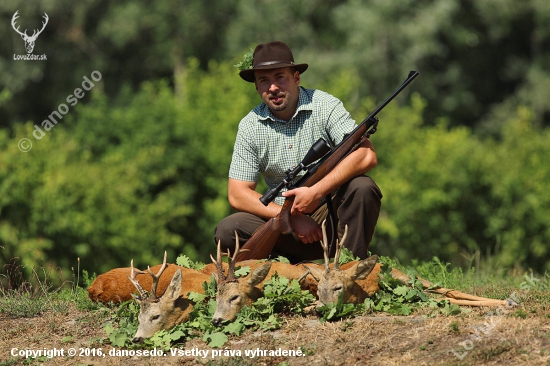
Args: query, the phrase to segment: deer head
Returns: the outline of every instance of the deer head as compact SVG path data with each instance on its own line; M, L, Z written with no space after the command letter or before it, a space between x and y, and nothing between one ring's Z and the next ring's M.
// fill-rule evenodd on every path
M210 256L217 269L217 292L216 297L217 307L212 322L215 326L219 326L225 321L232 321L236 318L236 314L240 311L243 306L248 305L262 296L262 290L256 286L260 284L265 278L270 270L271 266L270 262L264 263L255 269L245 277L239 278L235 278L235 268L238 254L243 251L239 249L239 242L237 233L235 233L236 237L235 252L231 258L230 251L227 252L228 262L228 272L225 276L222 264L221 242L218 242L217 255L217 260Z
M25 46L27 53L31 54L34 48L35 42L38 36L44 29L47 24L49 19L47 13L42 17L46 20L42 24L42 29L38 30L34 30L32 36L27 35L27 29L23 32L19 31L19 27L16 28L16 20L19 16L17 10L12 19L11 24L14 30L19 34L20 34L25 43Z
M171 281L163 295L157 297L157 288L159 280L167 265L165 251L163 264L155 276L148 266L148 272L153 278L152 288L149 294L145 291L136 279L136 274L145 274L147 272L134 269L133 260L131 262L131 274L128 278L134 285L138 291L138 295L134 297L140 306L140 312L138 316L139 326L133 340L134 343L141 343L144 338L149 338L156 332L163 329L167 330L187 319L193 305L191 301L181 296L182 288L182 272L179 268L173 276Z
M346 225L342 239L336 243L336 249L333 267L329 267L330 262L328 242L326 232L326 222L323 222L322 228L323 238L321 242L324 252L325 267L324 270L317 267L307 266L313 276L318 282L318 287L319 307L324 304L335 303L338 301L338 297L342 294L344 303L353 303L364 300L364 291L357 285L356 281L364 279L369 275L374 268L378 258L374 255L358 262L346 270L339 269L339 259L340 253L346 238L348 229Z

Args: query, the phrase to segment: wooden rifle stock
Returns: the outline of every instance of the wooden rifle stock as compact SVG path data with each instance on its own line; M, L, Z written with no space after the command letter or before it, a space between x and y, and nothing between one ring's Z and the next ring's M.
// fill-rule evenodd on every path
M368 116L346 137L329 153L325 155L322 159L306 172L294 186L297 187L310 187L317 183L338 165L343 159L357 148L367 137L367 133L374 133L375 130L368 131L371 127L376 126L377 122L376 115L408 85L419 73L416 71L411 71L405 81L383 102ZM245 252L241 252L237 258L238 261L253 259L263 259L268 257L272 250L277 240L281 234L289 234L294 231L291 222L291 217L290 212L294 198L287 198L284 203L280 212L275 218L271 218L255 232L252 236L241 248Z
M241 253L237 256L237 261L241 261L251 259L263 259L268 257L281 233L289 234L293 231L292 225L290 221L290 210L294 199L286 199L281 210L278 215L274 218L269 219L266 223L256 230L252 236L241 248Z

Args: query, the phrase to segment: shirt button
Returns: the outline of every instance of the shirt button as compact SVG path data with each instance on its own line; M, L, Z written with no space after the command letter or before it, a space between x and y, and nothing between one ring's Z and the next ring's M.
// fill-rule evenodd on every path
M292 144L290 144L289 147L290 150L292 148Z

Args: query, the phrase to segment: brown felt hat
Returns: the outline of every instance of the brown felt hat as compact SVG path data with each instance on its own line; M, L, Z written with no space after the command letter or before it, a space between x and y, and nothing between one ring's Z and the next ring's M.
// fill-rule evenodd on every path
M295 64L292 52L286 43L279 41L273 41L271 42L257 45L254 51L253 57L252 68L240 71L239 75L246 81L251 82L255 81L254 71L259 70L272 69L286 67L295 67L297 71L301 74L308 68L308 64L303 63L301 64Z

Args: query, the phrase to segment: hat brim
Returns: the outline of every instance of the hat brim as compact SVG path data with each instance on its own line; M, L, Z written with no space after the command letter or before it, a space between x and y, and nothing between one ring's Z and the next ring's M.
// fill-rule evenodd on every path
M293 67L301 74L307 70L309 64L297 64L283 63L274 64L261 66L250 69L242 70L239 72L240 77L244 80L251 83L255 82L255 77L254 72L257 70L261 70L274 69L288 67Z

